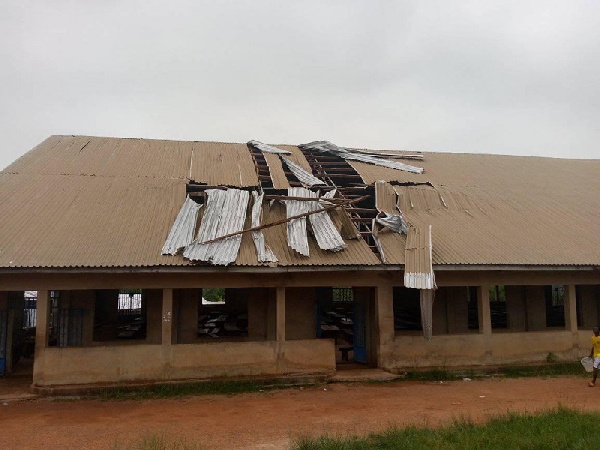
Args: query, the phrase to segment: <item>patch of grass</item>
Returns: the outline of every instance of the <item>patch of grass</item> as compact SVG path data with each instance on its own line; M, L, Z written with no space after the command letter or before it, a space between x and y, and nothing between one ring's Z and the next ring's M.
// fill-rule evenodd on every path
M221 380L217 381L212 381L184 384L163 384L147 387L137 388L129 387L112 388L101 391L96 397L104 401L111 400L141 400L163 398L176 398L186 396L192 396L218 394L225 395L234 395L251 392L257 392L269 389L275 389L277 386L267 386L263 383L256 381Z
M485 449L507 448L524 449L585 449L598 447L600 443L600 434L597 429L600 418L600 412L586 413L561 408L536 415L528 414L509 414L491 420L484 424L476 424L467 420L458 420L449 426L437 429L411 427L404 429L392 428L382 433L371 434L366 437L337 437L325 436L314 439L302 438L296 441L292 447L296 450L328 450L399 449Z
M457 371L445 370L430 370L428 371L415 371L407 372L404 378L405 380L414 381L446 381L462 379L462 377Z
M509 366L497 370L497 373L509 378L528 377L540 377L563 376L579 376L584 378L590 376L585 371L580 363L562 362L560 363L556 363L537 366Z
M113 450L201 450L202 447L198 444L194 443L190 443L183 439L174 439L158 434L152 434L143 437L141 441L127 446L123 446L116 443L113 446Z
M417 381L445 381L460 380L466 377L472 379L496 377L512 378L531 377L575 376L584 378L589 376L579 362L557 362L557 363L537 365L515 366L508 366L491 369L481 368L483 369L455 370L444 370L412 371L406 372L402 380Z

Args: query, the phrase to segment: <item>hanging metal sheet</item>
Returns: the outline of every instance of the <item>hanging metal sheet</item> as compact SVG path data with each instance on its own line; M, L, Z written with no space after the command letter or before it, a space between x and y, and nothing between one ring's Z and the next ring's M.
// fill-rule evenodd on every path
M404 285L409 288L424 289L436 289L435 278L432 266L432 253L431 224L427 229L422 229L411 226L408 231L406 243Z
M309 218L316 241L321 249L336 252L342 251L347 247L335 225L327 212L323 211L309 216ZM312 210L322 209L322 203L331 204L328 202L319 201L321 202L308 202ZM305 189L305 196L315 198L319 198L319 192L313 192ZM334 194L327 193L321 198L333 198L336 192L330 191Z
M238 254L242 238L241 234L206 244L203 243L222 236L242 231L246 216L246 212L250 195L248 191L233 189L222 190L218 189L210 189L205 191L208 197L204 216L196 240L184 250L183 256L191 260L209 262L216 265L227 265L235 261Z
M194 236L194 232L196 228L198 212L202 206L194 201L188 196L184 202L171 228L167 238L163 246L161 253L163 255L176 255L182 249L190 244L193 240Z
M303 168L284 155L280 155L281 160L285 163L290 170L303 185L311 187L316 186L326 185L326 183L314 176Z
M290 155L291 152L277 148L277 147L262 143L262 142L254 140L250 140L247 144L259 150L264 153L270 153L284 155Z
M257 253L258 261L263 263L268 262L278 262L278 260L265 241L264 234L262 230L253 231L252 234ZM256 190L251 193L253 198L252 215L252 220L251 227L257 227L261 225L262 215L262 206L264 195L264 193L259 194Z
M354 160L375 165L420 174L425 170L422 168L386 159L375 153L368 153L365 151L358 151L338 146L328 141L316 141L306 144L300 145L299 148L333 154L347 160Z

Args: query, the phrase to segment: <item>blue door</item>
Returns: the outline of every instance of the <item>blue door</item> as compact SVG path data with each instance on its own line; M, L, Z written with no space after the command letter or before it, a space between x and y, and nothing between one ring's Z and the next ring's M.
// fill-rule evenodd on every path
M354 336L353 341L353 346L354 362L367 363L366 344L366 330L365 303L354 302L353 327Z
M7 366L6 358L7 352L7 343L8 321L8 310L0 310L0 375L5 375Z

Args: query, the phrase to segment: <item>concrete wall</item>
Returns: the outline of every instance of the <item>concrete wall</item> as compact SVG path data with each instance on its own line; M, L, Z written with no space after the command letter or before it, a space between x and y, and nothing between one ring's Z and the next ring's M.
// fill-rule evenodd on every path
M200 297L200 291L197 289L176 289L173 294L174 305L177 309L176 333L175 342L181 344L192 343L197 339L198 319L198 312Z
M436 335L468 333L468 294L466 286L449 286L447 287L441 287L436 291L433 309L433 334Z
M389 353L381 362L382 367L394 371L405 370L409 368L466 366L490 364L506 364L536 362L544 362L550 353L556 355L559 359L572 360L589 353L589 347L586 351L580 350L580 345L574 342L573 334L568 331L548 331L544 332L506 333L492 334L489 339L481 334L473 334L434 336L429 343L421 336L396 336ZM589 333L579 339L583 342L591 341Z
M146 343L151 344L160 344L162 340L162 301L163 291L158 289L152 289L148 290L144 290L146 305L146 318L147 326Z
M527 331L540 331L546 329L546 316L545 293L545 286L533 286L529 285L525 286L525 290L527 313Z
M61 308L79 309L83 310L82 343L83 346L88 346L92 344L93 340L94 319L95 299L95 294L93 290L75 290L71 291L61 291Z
M278 356L277 342L262 342L183 344L170 346L158 345L124 346L102 346L87 348L46 348L39 360L39 372L33 383L38 386L108 382L191 379L196 378L265 375L278 375L288 373L329 373L335 370L335 349L332 340L297 340L283 343L283 352Z
M248 297L248 338L252 340L275 340L276 334L275 309L275 289L271 288L256 288L249 290Z
M397 371L408 368L429 367L444 367L482 364L486 358L486 343L483 336L479 334L466 334L462 335L451 335L433 336L431 341L426 341L423 336L396 336L384 355L380 360L380 366L391 371Z
M39 349L36 345L35 384L54 384L213 377L233 375L269 375L293 372L325 372L335 369L335 347L331 340L301 339L314 331L314 309L306 299L313 297L313 289L305 286L296 288L274 288L250 289L248 298L249 332L257 341L170 345L179 341L179 330L175 339L169 337L177 325L163 320L165 313L179 309L179 318L184 313L183 298L175 292L171 303L170 289L165 289L165 305L162 290L145 290L148 321L148 346L121 345L80 348L63 348ZM573 308L565 307L565 315L570 314L567 330L545 330L545 302L543 285L532 286L507 292L509 313L513 316L512 333L492 331L489 319L489 302L486 284L479 288L480 331L466 333L467 305L465 288L448 288L440 291L434 315L436 323L444 324L448 334L435 335L429 343L421 335L395 335L393 317L393 282L383 282L376 287L355 288L356 300L368 303L370 354L378 366L395 372L414 367L440 367L544 361L550 352L563 359L572 359L589 351L589 333L583 333L573 326ZM514 318L524 311L519 306L526 306L526 312L515 325ZM524 326L538 331L518 332ZM37 330L40 337L44 330Z
M292 288L286 289L286 340L291 340L314 339L316 336L316 288L311 287L307 288Z
M561 359L567 359L572 360L577 358L578 354L578 349L572 332L568 331L557 331L526 332L524 333L504 333L492 334L491 339L491 356L494 362L504 364L530 362L544 362L550 353Z
M595 326L600 325L600 310L598 307L598 292L599 290L597 286L591 285L582 285L577 287L580 298L580 302L578 306L581 308L581 316L582 322L579 328L591 330Z
M505 288L506 304L508 320L508 329L511 331L522 332L527 331L528 323L528 306L525 286L507 285ZM545 325L545 302L544 304L544 327Z

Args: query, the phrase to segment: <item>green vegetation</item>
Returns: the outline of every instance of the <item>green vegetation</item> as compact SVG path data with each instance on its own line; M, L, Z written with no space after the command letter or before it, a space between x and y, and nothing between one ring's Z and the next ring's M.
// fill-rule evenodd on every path
M202 297L209 302L215 302L213 303L223 302L225 299L225 288L203 288L202 291Z
M445 381L460 380L465 377L473 379L495 377L510 378L533 377L574 376L578 376L584 378L590 376L584 370L580 363L576 362L562 362L538 365L516 366L501 367L492 369L484 368L480 369L458 370L442 370L412 371L406 372L403 380L416 381Z
M105 401L112 400L141 400L163 398L174 398L186 396L213 395L234 395L251 392L258 392L277 389L285 389L291 386L300 387L299 383L292 383L288 380L217 380L202 382L179 384L159 384L147 387L130 387L108 388L98 393L95 397ZM392 381L372 381L363 384L401 383L405 381L446 381L461 380L466 377L473 379L488 379L493 377L510 378L534 377L575 376L584 378L590 376L583 369L580 363L563 362L558 363L530 366L512 366L493 369L467 370L435 370L406 372L403 378Z
M584 413L562 408L536 415L526 414L510 414L493 419L485 424L476 424L467 420L456 421L451 425L440 429L409 427L404 429L392 428L382 433L371 434L366 437L334 437L326 436L314 439L302 438L295 442L293 448L297 450L419 449L503 449L507 448L518 449L582 449L597 448L600 444L600 433L597 428L600 421L600 412Z
M276 386L266 385L258 381L219 380L219 381L202 382L185 384L162 384L149 387L130 387L112 388L101 391L97 396L100 400L141 400L163 398L174 398L186 396L220 394L233 395L250 392L258 392L263 390L276 388Z

